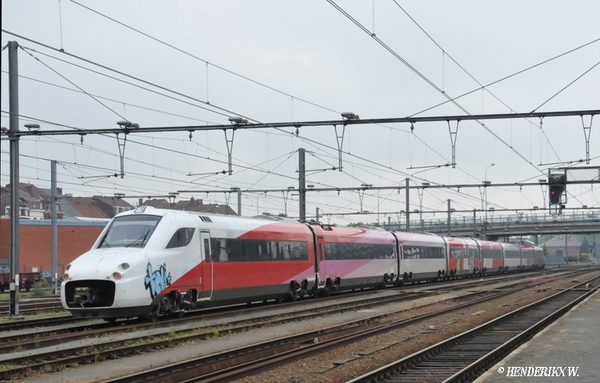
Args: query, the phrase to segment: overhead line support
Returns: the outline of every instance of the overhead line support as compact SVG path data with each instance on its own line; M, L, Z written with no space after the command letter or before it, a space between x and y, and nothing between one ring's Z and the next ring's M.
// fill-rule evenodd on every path
M216 130L224 130L277 128L318 126L375 124L432 122L478 120L499 119L531 118L538 117L555 117L584 116L600 114L600 109L596 110L559 111L555 112L535 112L479 115L436 116L420 117L405 117L385 118L342 120L331 120L296 122L262 123L246 123L242 121L241 123L229 124L186 126L140 127L133 130L127 130L128 133L142 133L188 131L193 130L203 131ZM29 136L52 135L110 134L124 131L122 129L108 128L102 129L80 129L58 130L46 130L34 132L28 131L20 131L17 133L19 137Z
M451 143L452 147L452 168L455 168L456 166L455 153L457 136L460 120L456 120L456 127L453 129L451 125L450 120L447 121L449 130Z
M590 164L590 147L589 142L591 133L591 129L594 115L592 114L590 118L590 121L589 126L586 126L584 120L583 115L580 116L581 118L584 133L584 137L586 142L586 164Z
M344 136L345 134L346 125L344 122L342 129L341 136L338 132L336 123L335 125L334 123L334 128L336 136L337 143L338 149L338 154L339 164L338 168L341 173L342 169L342 152Z

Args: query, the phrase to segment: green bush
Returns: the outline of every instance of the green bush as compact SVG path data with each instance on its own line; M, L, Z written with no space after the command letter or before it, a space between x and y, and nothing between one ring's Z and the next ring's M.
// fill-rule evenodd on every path
M50 294L50 290L48 286L47 287L48 283L47 283L44 279L43 281L39 281L34 283L34 287L33 296L36 297L42 297L47 296ZM42 283L46 282L46 284Z

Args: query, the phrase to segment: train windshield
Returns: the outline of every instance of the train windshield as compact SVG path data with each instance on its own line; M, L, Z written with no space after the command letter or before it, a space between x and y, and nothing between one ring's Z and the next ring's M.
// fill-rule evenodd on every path
M161 217L157 216L143 215L129 215L115 218L99 244L98 248L123 247L130 247L143 248L151 236Z

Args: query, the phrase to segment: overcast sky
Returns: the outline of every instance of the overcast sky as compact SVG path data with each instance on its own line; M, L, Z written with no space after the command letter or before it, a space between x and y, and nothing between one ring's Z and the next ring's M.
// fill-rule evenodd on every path
M134 1L2 0L2 45L18 41L20 125L39 122L42 130L116 128L117 121L128 120L145 127L228 124L228 117L242 116L253 122L339 120L341 112L352 112L363 118L592 110L600 108L600 3L596 1L364 1ZM403 186L407 177L412 185L437 184L526 183L546 178L549 168L586 165L597 169L569 171L570 179L597 180L600 163L600 116L592 121L578 117L488 120L482 125L474 121L429 123L407 124L358 125L346 127L342 151L343 171L323 170L338 166L336 131L331 126L276 130L238 130L232 138L233 174L227 176L227 143L224 131L179 133L130 134L125 145L113 136L86 135L82 144L79 135L28 137L20 140L21 181L49 188L51 160L58 160L58 187L76 196L106 195L151 196L180 192L178 199L200 198L209 203L226 203L229 193L207 193L202 191L241 189L264 190L298 187L298 148L306 148L309 173L307 184L324 187ZM404 220L398 212L405 209L405 192L394 190L369 191L311 192L307 197L309 217L318 206L328 222L342 223ZM435 217L429 212L446 210L448 198L456 210L482 209L483 188L412 190L409 209L426 211L424 218ZM545 189L538 186L488 188L487 201L495 209L527 209L548 204ZM295 193L244 193L242 215L285 212L298 216L298 202ZM600 185L569 185L567 207L600 207ZM2 50L2 127L8 127L8 50ZM9 184L9 141L2 140L1 185ZM113 176L120 172L119 149L125 149L125 178ZM445 165L452 163L451 137L456 138L455 167ZM586 163L586 145L584 126L588 128L590 162ZM367 216L345 215L359 210L380 213ZM237 211L235 196L228 203Z

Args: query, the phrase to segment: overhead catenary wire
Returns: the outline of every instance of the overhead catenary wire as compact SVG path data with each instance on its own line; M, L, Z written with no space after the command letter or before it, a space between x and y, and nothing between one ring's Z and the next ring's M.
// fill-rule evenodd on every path
M383 164L379 163L376 161L372 162L379 165L375 165L374 167L375 169L375 166L378 166L383 168ZM314 145L318 145L320 143L316 142L315 141ZM290 136L292 138L292 142L295 142L295 140ZM208 62L206 64L208 67ZM335 158L333 155L332 158ZM222 160L221 162L223 162ZM358 165L357 167L359 167ZM389 167L391 167L390 165ZM208 100L208 97L207 98Z
M453 104L466 114L470 114L467 110L456 101L457 99L452 97L439 87L422 73L396 52L375 34L371 32L341 7L331 0L327 0L331 5L362 30L370 36L375 41L386 50L405 65L419 77L446 98ZM477 121L482 127L529 165L535 168L539 172L543 174L543 172L523 155L519 152L511 145L504 140L483 123L479 121Z
M317 145L320 145L320 143L317 143ZM380 166L384 167L386 166L382 165ZM333 150L335 150L334 148ZM421 141L422 141L422 140L421 139Z

